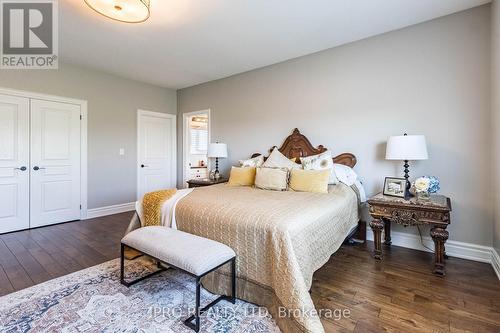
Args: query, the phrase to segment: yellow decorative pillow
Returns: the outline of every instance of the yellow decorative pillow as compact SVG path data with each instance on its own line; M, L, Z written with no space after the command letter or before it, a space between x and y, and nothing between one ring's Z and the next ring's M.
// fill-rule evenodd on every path
M230 175L228 183L229 186L253 186L255 182L256 171L256 167L234 167L234 165L231 169Z
M292 169L290 179L290 189L297 191L307 192L322 193L328 193L328 186L330 174L330 170L310 170Z

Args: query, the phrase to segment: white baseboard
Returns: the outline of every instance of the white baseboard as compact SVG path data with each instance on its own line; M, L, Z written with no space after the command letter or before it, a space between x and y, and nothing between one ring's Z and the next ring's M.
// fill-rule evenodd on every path
M462 242L452 240L448 240L445 244L446 250L446 254L450 256L464 259L488 263L492 265L500 280L500 258L497 252L492 247ZM392 231L391 234L391 240L393 245L413 249L429 252L431 252L422 245L420 238L418 235ZM423 243L428 247L432 249L435 247L431 237L427 236L423 238ZM367 239L373 241L373 233L367 230Z
M496 273L498 278L500 279L500 255L493 247L492 250L492 266Z
M120 204L98 208L88 209L87 214L87 219L95 218L110 215L126 212L135 210L135 202L131 202L131 203Z

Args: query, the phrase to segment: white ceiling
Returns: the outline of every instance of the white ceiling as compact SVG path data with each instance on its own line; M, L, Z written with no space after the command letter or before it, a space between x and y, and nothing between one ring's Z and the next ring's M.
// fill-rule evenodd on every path
M315 52L425 21L490 2L490 0L151 0L151 18L143 24L131 24L116 22L99 15L86 6L83 0L60 0L59 31L60 41L59 54L62 62L80 65L169 88L181 88L221 78Z

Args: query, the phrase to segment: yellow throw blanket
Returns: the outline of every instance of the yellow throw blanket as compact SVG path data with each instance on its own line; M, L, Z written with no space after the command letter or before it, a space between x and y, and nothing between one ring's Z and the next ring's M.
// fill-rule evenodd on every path
M176 192L176 189L168 189L152 192L146 193L143 198L142 204L143 212L143 218L144 220L142 224L144 226L161 226L161 212L162 206L166 200L170 199ZM137 258L143 254L127 247L125 250L125 259L131 260Z
M162 206L166 200L170 199L176 192L176 189L169 189L146 193L143 198L142 204L143 212L143 226L157 226L161 225L161 212Z

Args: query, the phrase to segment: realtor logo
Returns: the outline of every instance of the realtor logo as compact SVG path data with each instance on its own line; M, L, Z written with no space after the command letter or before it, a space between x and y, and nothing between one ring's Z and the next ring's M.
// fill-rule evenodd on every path
M0 0L1 34L1 58L0 67L4 69L58 69L57 10L57 0Z

